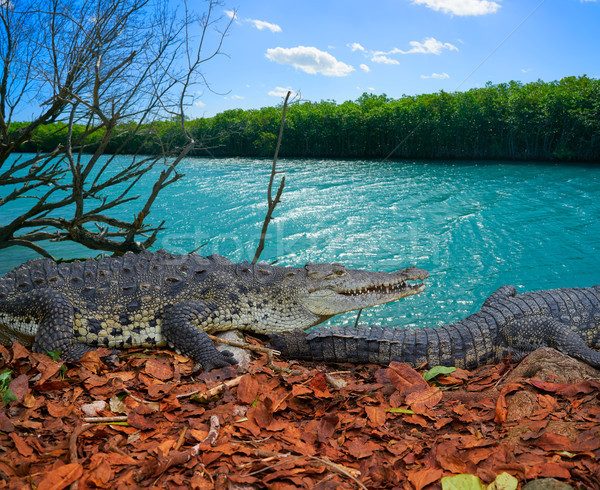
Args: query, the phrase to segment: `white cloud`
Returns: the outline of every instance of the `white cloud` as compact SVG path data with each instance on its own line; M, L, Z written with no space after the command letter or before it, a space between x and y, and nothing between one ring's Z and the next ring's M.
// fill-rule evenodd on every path
M447 49L451 51L458 51L457 47L449 43L443 43L439 41L434 38L429 37L424 40L424 42L413 41L409 42L411 49L407 51L400 50L396 48L392 51L398 52L404 54L418 53L427 54L433 54L440 55L443 49ZM389 54L393 52L387 53Z
M245 21L251 23L259 30L267 29L271 31L272 32L281 32L282 30L280 26L276 24L274 24L264 21L252 19L245 19Z
M413 0L412 4L423 5L434 10L449 14L461 16L480 15L484 15L497 12L500 7L500 4L494 1L482 0Z
M239 95L233 95L229 98L236 100L240 100L244 99L244 97Z
M436 79L448 79L451 77L446 73L444 72L440 74L438 73L433 73L430 75L421 75L421 78L424 79L431 79L429 78Z
M531 68L527 68L525 69L521 69L522 74L523 73L527 73L533 71L533 69ZM591 0L587 0L585 1L589 1Z
M268 95L273 96L280 97L284 97L287 95L288 91L292 91L293 92L292 88L290 87L285 88L277 86L275 89L268 92Z
M206 105L203 101L199 100L194 102L194 106L199 107L205 107Z
M369 73L371 71L368 65L364 64L361 64L359 65L362 70L367 73Z
M272 32L281 32L282 30L279 25L268 22L261 20L247 18L243 19L239 18L235 10L225 10L225 14L231 19L233 19L239 24L246 23L250 23L254 25L258 30L268 29Z
M335 76L340 77L347 76L350 72L355 71L353 67L337 60L334 56L315 47L298 46L293 48L284 48L280 47L268 49L266 55L267 58L280 64L291 65L307 73L312 74L320 73L326 76Z
M365 50L365 48L361 45L359 43L353 42L355 43L347 44L347 45L353 52L358 50L364 52Z
M394 64L396 65L400 63L397 60L390 58L386 56L380 52L376 52L372 58L371 57L371 61L377 63L390 64Z

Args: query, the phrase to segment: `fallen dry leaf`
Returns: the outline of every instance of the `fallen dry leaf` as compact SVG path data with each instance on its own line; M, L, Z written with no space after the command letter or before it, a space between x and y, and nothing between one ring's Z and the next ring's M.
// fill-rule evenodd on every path
M83 364L67 364L67 372L55 370L58 364L41 354L32 355L17 343L10 349L0 346L2 368L13 371L13 384L22 397L0 409L0 487L25 488L66 488L77 480L80 488L133 488L145 485L166 488L223 488L249 485L258 488L374 488L441 488L441 478L464 474L477 475L487 486L505 472L518 480L520 486L532 479L552 476L580 488L597 488L600 453L600 383L588 380L568 385L520 379L501 381L509 366L505 362L471 371L457 371L438 388L441 379L425 383L420 371L396 362L385 368L355 365L345 371L321 365L294 363L293 374L272 372L264 355L252 361L249 372L239 377L234 367L191 376L188 360L168 351L157 352L158 359L127 355L114 369L101 361L101 351L92 351ZM510 420L511 399L524 393L537 404L529 419ZM89 407L100 423L85 423L82 419ZM192 399L191 393L211 395ZM334 369L336 382L329 381Z

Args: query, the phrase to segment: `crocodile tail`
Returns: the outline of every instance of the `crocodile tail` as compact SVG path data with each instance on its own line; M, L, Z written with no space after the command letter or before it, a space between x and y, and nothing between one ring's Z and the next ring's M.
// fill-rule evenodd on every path
M497 351L493 348L490 335L482 335L481 330L475 324L468 328L463 321L456 324L433 328L409 329L374 326L369 327L363 326L355 327L351 326L315 329L309 332L298 330L280 335L271 335L270 340L271 346L280 352L284 358L293 358L312 361L321 361L337 363L371 363L386 365L393 361L405 362L413 366L418 366L426 362L431 366L440 365L472 368L498 358ZM470 330L477 327L475 334Z

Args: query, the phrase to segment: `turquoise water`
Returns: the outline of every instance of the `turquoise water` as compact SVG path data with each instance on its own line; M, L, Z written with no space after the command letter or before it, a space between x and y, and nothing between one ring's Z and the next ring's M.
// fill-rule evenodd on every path
M431 272L424 294L363 312L361 320L399 326L432 326L458 320L478 309L487 296L503 284L514 284L520 291L572 286L589 286L600 283L600 167L528 163L410 162L279 160L278 169L285 172L286 184L262 259L282 265L300 266L309 261L336 261L352 267L389 271L414 264ZM180 168L187 176L164 190L147 221L158 223L164 218L168 227L156 244L174 253L186 253L205 243L200 254L223 254L236 261L252 258L266 210L266 190L271 166L270 160L193 158L183 162ZM27 249L0 250L0 274L35 255ZM81 256L95 254L68 244L51 244L52 253ZM0 210L2 222L19 209ZM121 216L130 219L134 209L126 209ZM353 321L351 314L335 321Z

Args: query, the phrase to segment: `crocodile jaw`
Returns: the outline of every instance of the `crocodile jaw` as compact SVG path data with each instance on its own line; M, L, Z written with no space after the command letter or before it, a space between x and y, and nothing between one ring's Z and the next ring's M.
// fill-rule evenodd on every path
M429 276L426 270L411 267L392 273L374 272L359 270L344 270L341 274L338 269L338 278L328 277L321 279L321 283L312 284L309 288L299 294L299 301L312 313L327 318L337 314L370 307L395 301L405 297L421 293L425 288L423 281Z

